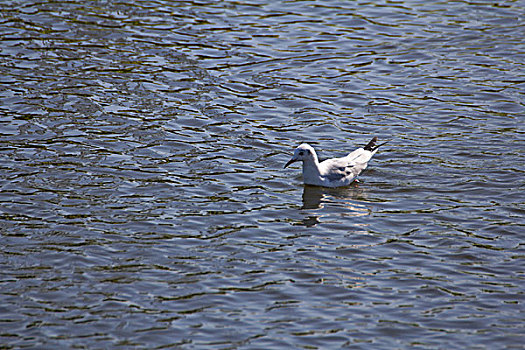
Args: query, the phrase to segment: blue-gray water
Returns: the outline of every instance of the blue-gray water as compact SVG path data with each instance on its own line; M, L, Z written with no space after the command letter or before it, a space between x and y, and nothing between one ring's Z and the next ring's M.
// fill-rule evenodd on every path
M338 348L367 349L525 349L524 271L525 109L525 4L521 1L203 1L3 1L0 11L0 349L19 348L329 349ZM299 143L308 141L325 157L340 156L375 137L392 142L382 147L358 183L342 190L302 186L299 166L281 169Z

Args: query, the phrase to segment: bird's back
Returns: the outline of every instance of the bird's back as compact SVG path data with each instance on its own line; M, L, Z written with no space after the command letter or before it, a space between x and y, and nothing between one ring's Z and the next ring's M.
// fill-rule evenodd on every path
M376 151L371 152L371 151L363 149L364 148L359 148L350 153L345 157L344 158L348 159L349 162L360 163L367 163L372 157L375 153Z

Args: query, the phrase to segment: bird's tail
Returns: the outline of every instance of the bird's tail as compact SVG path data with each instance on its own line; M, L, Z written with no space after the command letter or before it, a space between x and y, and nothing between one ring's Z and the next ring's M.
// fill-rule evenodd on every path
M389 142L389 141L384 142L378 145L376 145L377 139L377 137L375 137L364 147L364 151L365 150L373 152L376 151L379 147Z

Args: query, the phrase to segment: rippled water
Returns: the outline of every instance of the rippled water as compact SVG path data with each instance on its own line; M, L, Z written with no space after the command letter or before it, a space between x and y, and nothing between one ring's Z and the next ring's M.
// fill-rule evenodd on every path
M520 1L485 2L371 1L92 1L42 2L3 0L0 6L0 198L0 348L309 348L426 348L524 348L524 300L525 79L524 4ZM338 190L302 186L299 167L282 168L296 145L307 140L325 157L340 156L374 137L393 140L381 149L358 184Z

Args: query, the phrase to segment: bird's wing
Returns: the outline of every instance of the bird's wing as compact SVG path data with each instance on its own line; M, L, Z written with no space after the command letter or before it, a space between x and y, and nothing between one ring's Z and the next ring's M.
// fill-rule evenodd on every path
M336 181L351 176L353 177L358 175L362 170L360 164L352 161L346 157L342 158L330 159L324 161L320 163L320 168L321 176L325 177L330 181Z

